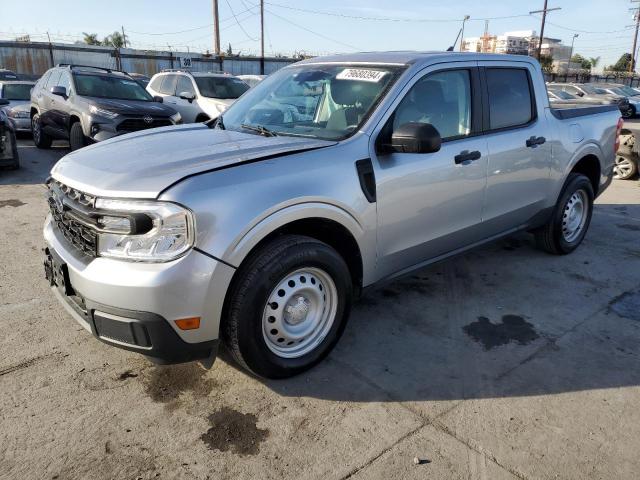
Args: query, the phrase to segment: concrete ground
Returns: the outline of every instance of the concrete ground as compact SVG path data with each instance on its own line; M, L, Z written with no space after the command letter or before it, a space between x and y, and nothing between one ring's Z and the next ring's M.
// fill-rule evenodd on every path
M28 138L20 141L23 168L17 172L0 171L0 479L349 479L638 479L640 440L640 188L637 181L617 181L598 199L590 230L581 248L567 257L552 256L534 249L529 235L516 236L419 272L368 294L355 308L343 339L326 361L305 375L287 381L263 381L251 377L223 358L207 371L197 363L158 368L138 355L109 347L92 338L65 313L43 281L41 229L46 211L41 183L56 160L67 152L62 144L50 151L37 151Z

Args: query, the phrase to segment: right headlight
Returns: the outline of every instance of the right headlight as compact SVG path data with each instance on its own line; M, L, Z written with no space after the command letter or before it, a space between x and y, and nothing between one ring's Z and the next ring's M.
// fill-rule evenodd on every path
M104 212L98 219L98 255L132 261L147 262L166 262L180 257L193 247L195 240L195 223L193 213L189 210L174 203L164 202L109 199L96 199L95 207Z

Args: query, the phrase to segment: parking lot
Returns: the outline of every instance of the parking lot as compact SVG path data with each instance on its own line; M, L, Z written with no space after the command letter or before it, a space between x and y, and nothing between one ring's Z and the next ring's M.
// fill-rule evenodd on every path
M43 182L54 162L69 151L63 142L48 151L37 150L28 136L20 140L21 170L0 172L0 324L2 333L0 353L0 479L128 479L173 478L354 479L427 478L440 479L637 478L640 462L640 191L639 181L616 181L598 200L589 232L582 246L570 256L552 256L535 249L528 234L517 235L371 291L356 305L344 336L329 358L307 374L285 381L262 381L239 370L223 355L209 371L196 364L156 367L141 356L103 345L73 321L56 301L43 277L41 229L46 211Z

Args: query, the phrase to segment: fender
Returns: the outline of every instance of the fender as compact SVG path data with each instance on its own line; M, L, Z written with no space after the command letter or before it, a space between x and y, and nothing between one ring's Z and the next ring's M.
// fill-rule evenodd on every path
M248 226L229 246L223 255L223 259L232 265L239 266L255 246L270 234L282 227L297 220L306 220L310 218L319 218L334 221L348 230L354 238L362 256L364 269L363 274L363 284L372 277L375 266L376 247L375 242L375 233L367 236L364 228L357 218L346 210L333 204L317 201L307 201L281 207Z
M579 161L586 156L591 155L595 156L599 160L601 171L601 177L600 182L602 182L602 176L606 171L606 166L602 164L604 156L602 150L596 143L589 141L578 148L573 154L565 166L561 173L562 182L556 182L556 190L552 193L556 203L560 195L569 174Z

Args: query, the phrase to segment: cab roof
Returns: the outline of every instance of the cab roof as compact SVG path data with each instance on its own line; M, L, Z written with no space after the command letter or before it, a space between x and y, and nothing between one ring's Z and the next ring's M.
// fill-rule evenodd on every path
M512 61L534 63L537 61L531 57L523 55L491 54L467 52L419 51L386 51L384 52L364 52L316 57L298 62L302 64L341 63L356 63L390 65L408 65L426 63L436 63L446 61L479 61L484 60L507 61Z

